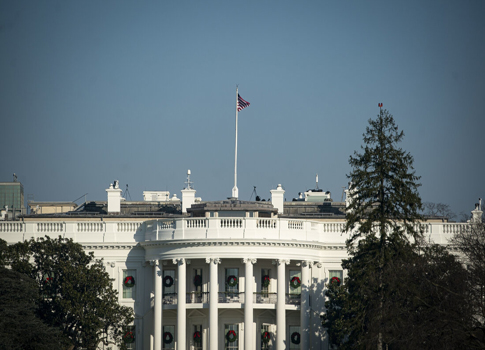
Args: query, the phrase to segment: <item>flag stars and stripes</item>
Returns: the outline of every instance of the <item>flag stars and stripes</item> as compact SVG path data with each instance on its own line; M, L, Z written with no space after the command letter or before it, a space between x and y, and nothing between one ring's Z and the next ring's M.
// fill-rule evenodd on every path
M249 106L250 104L250 103L246 101L238 94L237 111L240 111L245 108Z

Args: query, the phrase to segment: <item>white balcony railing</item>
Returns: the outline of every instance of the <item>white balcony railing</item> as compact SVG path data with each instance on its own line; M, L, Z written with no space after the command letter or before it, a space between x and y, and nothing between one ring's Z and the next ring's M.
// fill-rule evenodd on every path
M145 221L139 220L114 221L86 220L48 220L40 219L36 221L16 222L8 221L0 222L0 237L8 242L14 242L24 239L41 237L47 235L54 237L60 235L66 238L72 238L80 243L87 242L93 243L102 242L134 242L169 240L241 239L292 240L344 244L348 235L342 232L345 226L344 222L313 221L282 218L256 218L252 217L236 218L226 218L211 217L209 218L182 218L162 219ZM442 244L446 244L453 235L468 228L466 223L447 223L438 222L418 224L427 240Z

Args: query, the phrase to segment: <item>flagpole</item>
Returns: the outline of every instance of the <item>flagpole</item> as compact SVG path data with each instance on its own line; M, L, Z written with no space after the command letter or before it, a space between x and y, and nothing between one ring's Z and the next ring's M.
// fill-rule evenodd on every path
M234 178L234 186L232 190L232 196L234 199L238 199L237 177L237 156L238 126L238 87L236 84L236 109L235 130L235 157Z

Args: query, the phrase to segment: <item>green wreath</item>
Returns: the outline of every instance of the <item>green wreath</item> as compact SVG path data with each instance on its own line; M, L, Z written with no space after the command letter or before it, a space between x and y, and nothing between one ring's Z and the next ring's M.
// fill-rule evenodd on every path
M124 286L130 288L134 286L135 284L135 280L133 276L127 276L126 278L125 276L124 283L123 281Z
M197 287L202 285L202 276L200 275L195 275L193 282L196 287L197 285Z
M236 332L233 330L229 330L226 334L226 338L228 342L232 343L236 341L237 341L238 337Z
M293 332L291 335L291 342L294 344L300 344L300 341L301 337L299 332Z
M193 339L195 343L200 344L202 341L202 336L200 331L195 331L193 335Z
M262 286L264 287L268 287L270 283L270 277L268 275L264 275L262 279Z
M341 281L340 278L336 277L332 277L330 280L330 282L331 284L336 283L338 284L336 285L340 285Z
M135 336L133 332L131 331L127 331L123 336L123 341L126 343L133 343L135 339Z
M165 275L163 282L165 287L168 288L172 286L174 282L173 278L171 276L167 275L166 277Z
M271 337L270 333L268 331L264 331L262 334L262 339L263 343L268 344L271 338Z
M169 332L165 332L163 335L163 340L165 344L169 344L173 342L173 335Z
M228 286L233 287L237 286L238 283L237 278L235 275L230 275L229 277L228 275L227 282Z
M291 279L290 284L291 288L295 289L301 286L301 281L299 277L297 276L296 276Z

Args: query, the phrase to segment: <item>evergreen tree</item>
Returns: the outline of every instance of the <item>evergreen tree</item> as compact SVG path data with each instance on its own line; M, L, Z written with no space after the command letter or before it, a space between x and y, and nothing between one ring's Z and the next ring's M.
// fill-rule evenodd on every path
M420 177L416 176L413 167L413 156L396 146L404 137L403 131L399 131L392 115L386 110L381 110L376 120L370 120L363 138L365 146L361 146L363 153L354 152L349 161L353 171L348 176L351 182L350 192L352 196L351 204L347 209L345 230L352 233L348 243L352 243L359 237L377 234L383 247L389 234L396 235L402 239L407 239L406 233L414 238L419 238L419 232L414 228L414 223L423 220L421 213L422 205L418 190Z
M92 252L86 254L81 245L60 237L56 239L46 238L33 239L10 246L8 257L12 269L25 274L35 281L39 291L40 297L37 304L36 314L48 325L59 328L70 341L74 349L95 349L101 344L107 345L112 344L122 345L122 336L123 332L133 319L133 310L118 304L118 292L113 289L112 282L101 260L96 260Z
M451 241L453 248L459 251L462 255L466 264L469 275L467 282L469 293L469 299L468 304L472 307L473 313L472 317L473 321L473 330L471 336L483 345L482 346L485 350L485 225L480 217L474 221L474 219L460 231L455 234Z
M369 120L369 124L363 136L364 144L362 153L355 152L349 161L352 168L349 178L351 182L349 194L353 197L347 210L345 231L350 232L350 237L347 242L347 247L350 257L343 265L349 272L348 287L349 298L342 314L343 319L342 326L346 328L348 343L358 347L369 348L375 346L378 350L382 350L384 341L383 334L385 314L384 306L389 292L384 277L386 263L399 254L404 246L408 252L409 238L420 240L420 231L415 229L415 224L424 218L419 214L423 207L417 190L419 177L415 175L412 156L396 145L403 140L404 133L398 129L393 117L385 110L381 110L376 120ZM326 325L330 333L334 332L333 325L327 321Z

